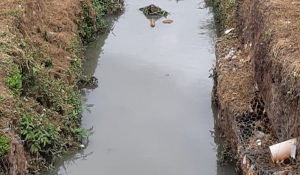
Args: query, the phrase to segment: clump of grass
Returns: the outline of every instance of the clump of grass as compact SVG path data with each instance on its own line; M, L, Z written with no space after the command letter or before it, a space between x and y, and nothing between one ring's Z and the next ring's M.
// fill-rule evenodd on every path
M0 158L1 158L5 157L10 148L9 143L11 139L1 134L0 135Z
M22 88L22 75L19 68L16 64L12 63L11 64L7 71L7 78L5 80L8 86L12 93L17 94L15 95L20 95Z
M91 42L93 35L95 32L95 27L93 22L91 18L90 19L89 8L88 4L87 4L83 2L82 5L83 14L83 18L81 26L81 30L79 30L79 35L82 39L83 43L86 44L90 42Z
M81 25L80 23L78 34L82 40L82 43L85 45L95 39L96 34L103 33L106 29L108 26L105 20L104 21L104 16L108 14L117 14L123 11L123 8L122 1L110 0L93 0L92 3L97 16L95 21L90 16L90 8L87 3L82 2L82 11L83 9L82 17L83 19Z
M220 24L221 32L222 32L228 28L236 28L236 21L237 5L236 0L205 0L207 6L212 6L214 10L214 17L216 22Z
M210 73L209 78L212 78L217 85L218 74L215 66L216 65L212 65L211 69L209 71Z

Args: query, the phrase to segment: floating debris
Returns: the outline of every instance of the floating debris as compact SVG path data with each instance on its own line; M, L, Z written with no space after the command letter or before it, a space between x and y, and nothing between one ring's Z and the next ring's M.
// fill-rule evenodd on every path
M173 20L167 19L162 22L168 24L169 24L173 22Z
M161 8L153 4L150 5L142 8L138 9L143 12L145 16L146 14L146 16L153 15L157 15L166 17L166 16L170 13L166 11L161 9Z
M151 27L155 27L155 20L153 19L151 19L151 24L150 25Z

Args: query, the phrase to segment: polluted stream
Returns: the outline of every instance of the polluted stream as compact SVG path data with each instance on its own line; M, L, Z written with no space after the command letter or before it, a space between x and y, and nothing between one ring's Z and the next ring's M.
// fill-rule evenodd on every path
M62 160L58 162L54 171L47 174L94 175L199 175L235 175L235 165L219 165L217 154L222 150L221 139L215 125L214 113L211 104L212 79L209 79L209 70L215 61L214 48L214 41L216 37L216 31L214 27L213 16L208 8L202 8L204 4L196 0L183 1L163 0L126 0L126 8L124 14L113 19L114 27L108 34L102 36L88 46L86 51L87 61L85 65L85 73L97 77L99 84L97 88L86 90L83 96L83 105L92 104L91 112L83 111L82 126L87 129L92 128L92 133L88 140L86 147L77 153L63 156ZM154 4L171 13L168 18L173 20L173 24L162 24L163 18L157 20L154 28L150 27L150 20L145 17L139 9L150 4Z

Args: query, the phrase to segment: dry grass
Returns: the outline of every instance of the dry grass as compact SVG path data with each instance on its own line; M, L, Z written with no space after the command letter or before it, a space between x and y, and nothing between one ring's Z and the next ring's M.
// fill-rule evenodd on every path
M218 56L217 71L219 76L218 81L218 94L220 106L220 114L227 115L226 120L231 120L232 111L243 113L249 110L249 103L255 96L255 91L260 91L264 102L266 105L266 110L276 136L282 141L299 136L300 112L299 104L300 100L300 63L299 59L300 55L300 3L294 0L268 0L264 1L256 0L237 1L239 2L237 17L237 39L229 36L223 36L217 44L217 58ZM237 54L237 59L231 60L222 59L229 53L232 46ZM250 138L250 149L256 149L256 138ZM276 139L271 137L264 140L269 144L273 144ZM231 19L225 19L224 25L228 21L235 21ZM223 126L226 132L228 121ZM224 28L231 28L230 24ZM241 52L237 52L238 48ZM223 113L227 110L227 114Z
M255 96L255 86L253 78L253 71L248 59L245 55L239 48L239 44L237 40L229 40L225 37L219 39L216 52L218 62L216 66L217 66L218 78L218 95L221 106L225 107L229 107L229 111L233 112L233 111L242 113L249 110L249 106L250 102ZM234 49L236 59L229 58L225 59L229 53L231 49Z

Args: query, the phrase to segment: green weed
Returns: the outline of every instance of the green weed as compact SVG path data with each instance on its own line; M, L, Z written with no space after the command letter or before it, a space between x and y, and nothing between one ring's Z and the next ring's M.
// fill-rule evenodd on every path
M213 64L212 67L209 71L210 73L209 78L212 78L217 85L218 74L217 73L216 68Z
M0 158L5 157L10 148L9 145L9 143L11 139L7 137L4 137L6 136L0 134Z
M82 39L82 43L85 45L95 39L96 34L103 33L106 29L108 26L105 20L104 21L104 16L108 14L115 14L119 13L123 11L123 7L120 1L112 0L93 0L92 3L93 4L93 8L97 14L96 20L91 19L89 12L89 7L86 3L82 3L82 18L83 18L82 22L79 26L78 36Z
M238 156L233 154L231 150L232 150L231 146L225 141L223 145L222 151L219 152L217 156L218 158L218 160L217 160L219 164L224 165L228 164L229 162L233 162L237 160L238 160Z
M54 145L58 143L57 142L59 136L54 125L52 124L47 123L48 120L44 113L40 115L42 116L33 116L23 115L21 120L22 132L21 130L22 137L25 141L25 147L29 149L31 153L37 153L40 149L40 151L44 152L50 156L52 152L56 150L50 150L59 145Z
M41 34L42 38L43 36L44 41L48 42L49 41L47 31L43 31Z
M228 28L236 28L236 19L235 17L237 13L237 5L236 0L205 0L207 6L212 6L213 8L215 21L220 24L221 32L225 30L226 26ZM228 20L228 16L234 16L229 19Z
M11 91L17 95L21 93L22 87L22 77L21 72L19 68L16 64L12 63L11 65L12 65L10 69L8 70L7 71L7 78L5 80L7 84Z
M93 33L94 34L96 29L92 20L89 15L89 7L86 3L82 3L83 17L82 25L81 28L83 29L79 30L79 35L82 39L83 43L86 44L92 41L93 37Z

